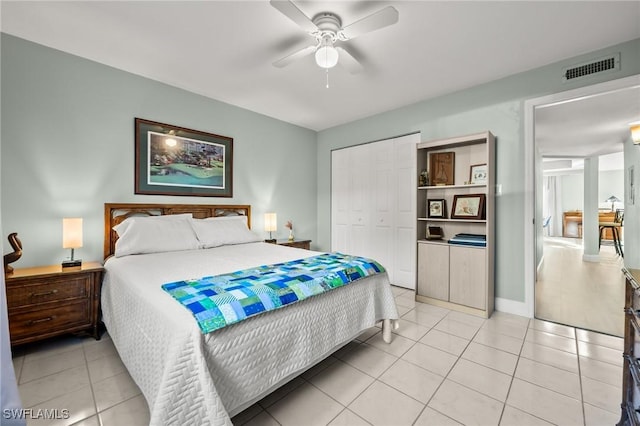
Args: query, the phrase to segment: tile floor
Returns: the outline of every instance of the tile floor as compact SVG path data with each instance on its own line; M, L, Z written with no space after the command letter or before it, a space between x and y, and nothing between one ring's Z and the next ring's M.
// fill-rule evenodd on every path
M393 288L402 319L391 345L383 343L379 328L372 328L327 359L232 419L235 425L417 425L614 425L620 413L623 339L550 323L497 312L487 320L415 302L410 291ZM107 334L101 341L68 337L16 349L13 360L23 404L27 408L67 408L72 416L61 424L116 426L146 425L149 417L146 401L124 367ZM50 424L35 419L27 424Z

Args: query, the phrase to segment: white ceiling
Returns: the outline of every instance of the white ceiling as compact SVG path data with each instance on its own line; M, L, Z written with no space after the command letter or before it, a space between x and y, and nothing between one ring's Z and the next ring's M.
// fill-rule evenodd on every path
M282 69L272 67L272 62L309 43L311 39L294 23L271 6L268 1L69 1L1 1L1 31L29 40L314 130L320 130L466 88L640 37L640 1L500 2L470 1L343 1L339 2L297 1L297 5L309 18L322 11L336 12L346 25L392 4L399 12L399 23L347 42L352 52L365 66L364 73L352 75L339 65L329 71L330 89L325 89L325 72L315 65L312 55Z

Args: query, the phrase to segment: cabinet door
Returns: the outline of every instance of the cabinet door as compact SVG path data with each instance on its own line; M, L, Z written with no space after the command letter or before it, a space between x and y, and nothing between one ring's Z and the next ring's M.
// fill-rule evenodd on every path
M479 309L486 309L486 295L487 291L486 274L486 250L483 248L478 248L451 246L450 249L449 269L450 273L450 301L456 303Z
M449 301L449 277L450 273L449 260L449 246L441 244L418 243L418 294L429 297L445 301Z

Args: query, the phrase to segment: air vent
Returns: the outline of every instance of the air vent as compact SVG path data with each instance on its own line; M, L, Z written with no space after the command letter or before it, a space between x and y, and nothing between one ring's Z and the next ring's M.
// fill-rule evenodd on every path
M566 68L563 71L562 81L565 82L583 78L594 74L598 74L615 71L620 69L620 54L619 53L595 60L587 63L579 64Z

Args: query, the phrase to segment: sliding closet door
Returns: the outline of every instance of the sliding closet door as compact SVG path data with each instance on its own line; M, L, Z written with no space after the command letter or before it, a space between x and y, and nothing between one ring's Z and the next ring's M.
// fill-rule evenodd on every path
M411 289L416 289L416 255L415 251L416 229L416 202L415 189L417 185L416 156L417 152L416 146L420 141L420 133L393 139L394 163L394 188L395 199L393 215L394 219L394 233L392 243L392 247L394 271L394 284L400 286Z
M350 249L349 244L349 234L350 230L349 221L349 194L350 190L349 175L349 154L347 150L336 150L332 152L332 176L331 191L332 195L331 202L331 250L343 253L349 253Z
M389 244L394 240L394 220L393 211L395 207L394 180L393 162L394 152L393 142L383 141L366 145L370 148L372 162L369 168L371 172L370 184L371 188L371 211L372 215L370 232L371 246L371 257L377 261L387 269L390 281L395 284L395 269L393 265L393 244Z

